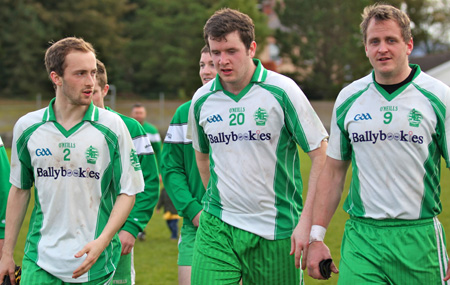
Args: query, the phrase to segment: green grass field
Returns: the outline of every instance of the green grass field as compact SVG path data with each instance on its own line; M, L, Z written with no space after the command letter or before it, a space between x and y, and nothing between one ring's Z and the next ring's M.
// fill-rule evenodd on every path
M162 213L155 213L152 219L146 229L147 236L145 241L136 241L135 252L136 283L139 285L166 285L177 284L177 242L170 239L170 233L162 217ZM340 253L340 245L345 221L349 217L342 209L342 201L338 209L330 224L325 241L329 247L334 258L335 262L339 263ZM450 207L450 177L444 165L441 165L444 171L442 177L442 193L441 198L444 210L439 217L445 229L450 230L450 219L449 215ZM21 263L28 224L29 219L31 212L33 200L31 200L25 221L20 233L14 256L17 263ZM329 281L319 281L311 279L305 271L305 284L337 284L337 277L335 274ZM310 162L308 156L304 154L301 157L303 163L301 168L304 177L308 177ZM344 197L348 187L349 177L347 177L346 189L344 191ZM178 222L181 226L182 221Z

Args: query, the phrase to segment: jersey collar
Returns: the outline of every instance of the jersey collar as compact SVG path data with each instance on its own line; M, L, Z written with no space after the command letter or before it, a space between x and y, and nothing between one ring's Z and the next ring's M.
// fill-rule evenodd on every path
M378 91L386 100L390 102L391 101L404 91L417 77L421 72L420 66L416 64L409 64L410 67L416 70L412 80L406 83L391 94L390 94L382 87L376 82L375 77L375 73L373 70L372 74L372 78L375 86Z
M258 59L253 59L253 61L256 66L256 68L252 77L249 84L237 95L232 94L223 88L222 84L221 84L219 75L218 72L214 81L211 86L210 91L216 92L217 91L222 91L226 94L230 96L233 100L238 101L246 94L255 83L261 83L265 81L267 77L267 69L264 68L260 60Z
M99 117L99 114L98 107L95 106L92 101L91 101L90 105L85 114L82 120L83 121L98 121ZM43 120L44 122L51 121L57 122L56 117L53 108L56 98L54 98L50 101L49 105L45 111L43 116Z
M255 83L260 83L265 81L267 76L267 69L264 68L259 59L253 59L253 61L256 66L255 72L254 73L251 79L250 84ZM220 78L218 73L217 72L216 77L216 78L211 86L210 91L223 91L224 89L220 81Z

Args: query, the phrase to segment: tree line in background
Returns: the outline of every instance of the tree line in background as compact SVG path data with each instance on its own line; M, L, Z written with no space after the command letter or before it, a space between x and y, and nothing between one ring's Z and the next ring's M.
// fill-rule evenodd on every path
M268 18L261 9L267 0L117 0L0 0L0 96L11 98L32 98L40 92L46 99L55 96L43 63L44 54L50 43L68 36L82 37L93 44L97 51L97 57L106 64L110 83L115 85L120 95L132 94L156 99L160 91L173 98L189 98L201 84L198 75L198 62L201 48L204 44L202 27L213 12L222 7L234 8L250 15L255 22L258 50L261 51L268 35L274 36L280 49L282 59L291 61L299 70L286 74L298 82L310 98L334 98L343 85L367 73L370 69L361 40L359 29L362 8L377 1L365 0L354 1L314 0L278 0L275 8L281 25L274 29L268 29ZM447 0L391 0L386 2L404 8L412 19L415 47L420 46L425 54L448 49L448 33L450 10Z

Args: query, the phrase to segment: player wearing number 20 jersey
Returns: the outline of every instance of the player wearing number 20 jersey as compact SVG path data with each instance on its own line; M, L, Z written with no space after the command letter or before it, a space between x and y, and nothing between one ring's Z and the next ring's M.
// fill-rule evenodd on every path
M15 124L12 151L11 183L21 189L29 189L35 184L35 202L24 252L27 258L33 261L41 268L65 282L73 282L72 273L83 262L86 257L77 258L73 257L84 245L98 237L102 232L108 220L118 194L134 195L143 191L144 183L140 164L129 133L120 117L112 112L95 107L92 102L81 122L68 131L57 122L53 109L54 98L48 107L25 115ZM121 247L117 233L88 272L77 279L79 283L97 279L114 271L120 258Z
M211 178L203 202L205 211L221 219L228 224L270 240L289 238L298 221L302 208L302 185L297 144L306 152L319 148L323 140L327 138L327 132L307 99L298 86L289 78L265 69L258 60L254 59L256 69L249 85L237 96L223 89L219 77L199 89L194 96L190 111L189 128L192 132L193 148L203 153L209 153Z
M353 83L341 91L337 99L333 113L329 147L327 152L328 156L338 160L351 160L353 170L351 187L343 208L352 216L376 219L399 219L414 220L434 217L441 212L440 191L440 157L444 158L446 165L450 168L449 150L450 136L450 87L422 72L418 65L410 65L416 70L412 81L391 94L378 85L371 74Z

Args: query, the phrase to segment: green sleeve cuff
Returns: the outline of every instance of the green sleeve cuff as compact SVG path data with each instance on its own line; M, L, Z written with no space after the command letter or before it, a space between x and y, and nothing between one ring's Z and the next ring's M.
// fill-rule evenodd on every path
M128 232L134 236L136 238L138 234L141 230L138 226L128 221L127 221L124 226L120 229Z
M185 211L184 211L189 220L192 221L197 214L203 209L202 205L196 201L193 201L186 209Z

